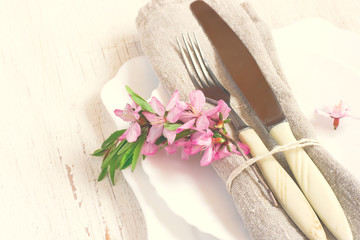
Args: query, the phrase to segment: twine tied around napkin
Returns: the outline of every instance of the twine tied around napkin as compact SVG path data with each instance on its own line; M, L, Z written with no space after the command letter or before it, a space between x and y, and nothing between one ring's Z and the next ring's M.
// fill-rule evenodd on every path
M231 172L226 182L226 186L228 191L231 192L232 182L233 184L234 179L242 173L245 169L254 164L258 161L266 157L277 153L282 152L300 147L313 146L318 146L320 145L319 141L312 139L302 138L300 140L283 145L279 145L275 146L272 150L266 153L249 159L241 164Z

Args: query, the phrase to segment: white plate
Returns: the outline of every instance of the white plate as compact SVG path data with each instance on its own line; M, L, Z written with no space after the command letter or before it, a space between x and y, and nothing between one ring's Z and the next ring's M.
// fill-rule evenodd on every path
M205 196L203 191L198 191L199 183L208 180L207 184L215 185L212 188L213 194L221 193L222 189L218 187L220 182L217 176L213 171L211 167L203 168L197 173L198 179L194 179L193 171L188 163L183 162L176 168L168 169L164 169L165 160L171 160L167 162L180 163L177 159L169 159L164 155L159 154L149 158L142 162L140 160L134 172L129 169L124 170L123 174L136 196L143 211L147 229L147 240L164 239L181 240L185 239L192 240L215 240L214 235L222 239L237 239L226 237L233 235L234 231L227 227L222 227L228 220L240 223L237 227L246 231L244 227L241 227L242 223L240 218L233 207L233 203L230 198L225 195L225 197L216 197L215 200L222 200L223 207L214 210L214 201L198 201L198 195ZM131 101L125 89L125 85L129 86L145 99L150 97L152 92L158 85L158 81L146 57L137 57L124 64L120 69L116 76L104 86L101 92L101 97L104 104L109 113L112 117L118 129L128 128L128 124L124 122L113 114L114 109L124 107L126 103ZM183 195L175 202L168 199L173 194L166 194L168 197L162 198L164 193L163 189L161 188L162 184L157 184L156 189L150 182L159 180L158 176L167 177L161 181L165 185L173 188L178 188L178 193ZM219 219L212 218L214 222L207 227L200 223L201 219L205 219L207 215L215 215L218 212ZM158 169L153 171L148 175L144 172L142 165L145 163L153 163L148 165L148 168L157 165ZM232 209L232 218L221 219L219 212L229 212L228 209ZM188 197L194 200L191 205L184 205L183 201ZM234 230L238 239L243 239L241 230ZM174 180L181 177L183 181L181 184ZM165 174L170 173L175 173L171 178ZM181 214L180 209L186 209L185 214ZM157 194L157 192L161 193L162 197ZM198 164L192 164L198 168ZM188 225L189 221L193 225ZM222 234L227 238L222 238Z
M360 103L357 91L360 86L359 62L360 50L360 38L353 33L341 30L322 20L313 19L303 21L293 25L273 32L275 42L283 69L300 107L304 113L311 121L322 144L351 172L360 180L360 164L358 160L360 153L357 138L360 134L360 121L348 118L340 120L340 126L335 132L332 128L332 122L330 118L314 115L314 108L323 104L334 103L342 99L349 103L356 113L360 113ZM227 192L224 184L218 177L212 167L199 167L199 157L194 157L187 161L181 161L178 155L167 155L163 152L148 158L132 174L129 170L124 171L124 175L134 191L144 212L148 233L148 239L212 239L211 235L219 239L249 239L248 234ZM115 78L108 82L102 90L102 101L113 118L118 128L125 128L129 126L113 115L114 108L122 108L130 101L123 85L128 85L145 99L150 97L152 92L158 85L158 80L145 56L139 57L131 60L122 66ZM165 100L169 96L159 87L153 94L160 96Z

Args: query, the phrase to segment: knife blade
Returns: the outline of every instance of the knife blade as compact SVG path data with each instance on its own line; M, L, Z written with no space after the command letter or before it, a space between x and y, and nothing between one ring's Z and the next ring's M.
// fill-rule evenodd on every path
M209 5L202 1L195 1L190 6L191 10L217 51L219 56L230 75L254 110L259 118L278 144L282 145L297 141L292 132L279 103L261 71L256 61L241 40L236 34L227 24ZM353 239L351 229L341 206L334 193L324 177L314 163L306 153L303 148L299 147L294 149L284 151L285 157L296 180L315 211L323 222L337 239Z

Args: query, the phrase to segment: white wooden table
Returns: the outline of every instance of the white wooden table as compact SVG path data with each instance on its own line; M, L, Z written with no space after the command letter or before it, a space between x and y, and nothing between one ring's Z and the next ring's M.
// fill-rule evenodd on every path
M135 25L135 18L140 7L146 4L147 0L107 0L64 0L60 1L38 0L0 0L0 142L1 163L0 168L0 239L146 239L146 231L142 214L135 197L120 173L117 174L116 185L112 186L108 180L97 182L101 160L90 155L115 128L100 100L99 93L102 86L115 75L120 66L129 59L142 54ZM278 28L309 17L321 17L340 27L360 33L360 0L272 0L251 0L255 9L271 28Z

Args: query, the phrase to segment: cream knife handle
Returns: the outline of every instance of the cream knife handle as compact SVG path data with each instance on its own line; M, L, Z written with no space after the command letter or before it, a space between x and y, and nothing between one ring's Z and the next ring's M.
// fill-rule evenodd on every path
M284 151L285 157L300 187L315 211L322 221L337 239L342 240L352 240L353 238L349 225L342 208L331 188L322 174L304 150L300 147L293 149ZM270 133L274 138L278 144L282 145L297 141L294 137L288 122L284 122L277 125L271 129Z
M266 181L279 203L299 228L309 239L313 240L326 239L326 236L321 224L315 213L307 200L299 188L293 180L281 166L274 157L270 155L258 161L257 164ZM268 150L254 130L251 127L238 132L238 137L240 141L249 146L252 156L259 156L268 153Z

